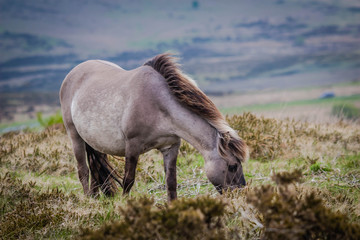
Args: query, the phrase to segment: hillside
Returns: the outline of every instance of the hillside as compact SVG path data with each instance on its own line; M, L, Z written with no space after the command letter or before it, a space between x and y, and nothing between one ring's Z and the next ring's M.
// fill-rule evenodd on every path
M151 1L120 1L122 2L92 0L82 1L40 1L0 0L0 53L0 92L31 92L58 91L60 85L67 72L78 63L84 60L98 58L112 61L127 69L139 66L147 59L158 53L171 50L179 53L184 70L195 78L206 92L218 95L231 92L240 92L270 88L279 89L329 84L350 81L358 79L360 62L360 4L357 0L331 1L312 0L300 1L258 0L255 5L252 1L192 1L170 2L161 0Z

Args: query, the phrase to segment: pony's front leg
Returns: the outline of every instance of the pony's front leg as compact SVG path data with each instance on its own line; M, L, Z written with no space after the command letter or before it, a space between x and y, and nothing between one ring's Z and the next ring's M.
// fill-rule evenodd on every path
M135 180L135 176L136 168L138 160L139 155L135 154L137 155L130 155L126 156L125 161L125 172L123 182L123 194L125 195L129 193L133 185Z
M168 199L169 202L176 199L177 197L177 188L176 169L176 165L178 153L180 145L180 138L177 143L166 149L162 149L161 151L163 155L164 161L164 166L166 177L166 183L167 187Z

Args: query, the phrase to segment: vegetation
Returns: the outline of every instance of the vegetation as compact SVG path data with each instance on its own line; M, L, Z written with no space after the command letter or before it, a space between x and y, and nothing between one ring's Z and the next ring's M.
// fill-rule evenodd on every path
M359 239L360 210L359 206L360 192L360 127L354 123L341 121L335 124L325 124L319 125L289 120L279 120L259 117L249 113L226 117L230 124L246 140L251 150L251 159L243 165L248 185L245 189L225 193L221 196L208 181L203 169L204 161L197 151L186 143L182 144L178 161L178 182L179 200L170 204L166 202L165 180L161 154L155 150L141 156L137 171L137 178L130 197L124 197L120 194L108 199L102 195L95 199L84 196L76 172L76 165L69 140L62 124L55 124L40 132L21 131L3 134L0 139L0 236L6 239L49 239L71 239L75 238L90 239L289 239ZM123 174L124 158L110 157L111 163Z
M262 236L266 239L358 239L360 236L360 225L356 223L349 223L348 217L344 213L335 212L324 206L322 199L318 197L319 190L311 190L304 194L300 186L293 182L298 181L301 174L301 170L296 170L290 173L286 172L281 174L272 175L278 186L265 185L255 188L249 195L247 200L255 206L263 216L263 220L265 229Z
M65 195L56 188L42 192L36 189L36 183L31 181L25 184L12 173L7 172L4 176L1 176L1 181L2 183L0 187L2 208L1 217L1 227L0 225L1 236L5 239L17 239L32 233L33 232L41 232L48 227L60 225L69 217L75 217L65 209L55 207L58 205L62 205L65 201L69 201L69 197L65 197Z
M46 118L43 118L42 112L38 112L37 115L37 119L41 126L46 128L56 124L62 124L63 122L62 116L60 111L57 111L55 114L50 116Z
M123 220L113 223L104 225L98 230L87 229L82 232L82 239L107 239L111 238L118 239L224 239L225 235L224 225L220 218L225 214L225 206L220 199L205 197L201 197L194 199L183 199L175 202L170 205L166 205L156 208L153 207L154 201L147 197L143 197L135 201L129 200L125 208L120 208L120 213Z
M332 114L337 117L343 117L347 119L356 119L360 117L360 110L352 104L346 103L348 104L335 104L332 108Z

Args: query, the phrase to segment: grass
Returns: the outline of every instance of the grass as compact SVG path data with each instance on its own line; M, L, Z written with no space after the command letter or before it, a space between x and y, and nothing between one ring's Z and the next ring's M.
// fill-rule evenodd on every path
M233 191L220 196L207 179L204 170L204 161L201 155L187 143L182 143L177 165L179 201L168 205L166 199L165 179L161 154L157 151L151 151L141 156L137 171L136 181L129 198L118 194L112 198L107 198L102 195L95 199L83 196L81 185L77 178L76 165L71 148L71 144L62 125L53 125L40 132L23 131L3 134L0 139L0 235L6 239L71 239L75 238L90 239L112 238L134 239L139 238L150 239L274 239L285 238L298 239L356 239L360 222L360 127L355 123L342 121L332 124L316 124L259 117L250 113L246 113L226 118L230 124L248 144L251 150L250 159L243 166L248 185L243 191ZM110 160L123 175L124 159L110 156Z

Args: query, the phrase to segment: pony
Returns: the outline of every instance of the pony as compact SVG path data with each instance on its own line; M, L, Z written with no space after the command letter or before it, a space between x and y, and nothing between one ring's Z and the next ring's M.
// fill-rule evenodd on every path
M113 63L101 60L90 60L82 63L73 68L64 79L59 93L64 124L71 141L74 154L77 161L78 176L86 195L95 196L101 190L105 195L112 196L118 191L116 181L123 189L123 194L128 194L134 183L137 163L140 155L152 149L158 149L163 156L168 202L177 198L176 161L182 138L196 148L203 155L205 162L205 171L208 179L221 194L224 190L244 187L246 183L243 172L242 164L248 157L248 146L229 125L214 104L197 86L194 81L182 73L175 57L171 54L165 53L156 56L138 68L127 71ZM107 154L125 157L125 166L124 175L122 179L108 161Z

